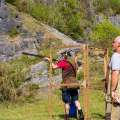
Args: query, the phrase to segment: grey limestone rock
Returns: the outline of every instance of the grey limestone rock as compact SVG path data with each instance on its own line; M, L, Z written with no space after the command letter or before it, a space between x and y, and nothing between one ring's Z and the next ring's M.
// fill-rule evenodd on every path
M4 19L8 17L10 13L9 14L9 10L7 6L2 4L1 3L0 12L0 18Z

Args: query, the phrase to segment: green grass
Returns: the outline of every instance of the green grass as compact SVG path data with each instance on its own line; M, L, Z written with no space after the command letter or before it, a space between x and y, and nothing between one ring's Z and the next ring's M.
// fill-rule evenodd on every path
M58 93L55 95L51 95L53 96L49 98L49 102L46 94L46 96L41 94L39 100L33 100L29 102L20 103L14 104L6 104L4 103L0 104L0 120L51 120L63 120L64 109L63 104L60 97ZM92 120L102 120L104 115L104 102L103 95L102 91L98 90L91 90L90 93L90 110L89 110ZM81 96L80 98L81 100L83 96ZM51 113L52 117L51 119L50 115ZM49 109L48 111L48 107L52 109ZM75 119L70 119L73 120ZM83 104L82 105L83 107Z
M101 120L104 119L105 110L104 97L103 92L100 90L91 90L90 93L90 111L89 109L91 116L91 118L95 120L99 120L97 119Z

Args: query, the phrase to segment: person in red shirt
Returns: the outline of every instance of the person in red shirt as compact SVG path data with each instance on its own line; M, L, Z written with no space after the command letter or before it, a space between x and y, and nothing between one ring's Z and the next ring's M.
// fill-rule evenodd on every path
M69 85L61 88L62 90L62 99L65 104L66 117L67 115L68 117L70 108L70 103L73 102L75 103L75 105L77 108L79 115L79 120L84 120L84 116L82 111L80 103L78 99L78 87L73 87L75 86L70 87L69 84L74 83L78 83L76 79L76 71L74 66L69 62L67 58L67 54L66 53L62 54L63 58L63 59L60 60L56 63L52 63L52 65L53 69L57 69L58 68L62 69L62 76L63 80L62 83L67 84ZM48 61L50 61L49 57L48 59L47 57ZM68 118L67 116L66 118L67 118L67 119L67 120L69 119Z

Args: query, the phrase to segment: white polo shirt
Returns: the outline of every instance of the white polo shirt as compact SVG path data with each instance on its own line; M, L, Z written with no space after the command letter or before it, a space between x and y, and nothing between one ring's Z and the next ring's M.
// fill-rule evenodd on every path
M109 66L111 69L112 70L120 70L120 54L116 52L114 53L113 54L110 61Z

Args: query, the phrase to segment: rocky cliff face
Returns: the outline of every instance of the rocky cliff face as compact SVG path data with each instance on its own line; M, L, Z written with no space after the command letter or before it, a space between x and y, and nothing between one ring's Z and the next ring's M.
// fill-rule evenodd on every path
M18 29L16 30L19 30L21 26L21 21L18 15L17 15L13 17L11 14L10 10L6 4L4 3L3 2L0 6L0 34L1 32L5 32L5 33L10 31L11 29L16 28Z
M22 51L26 50L27 49L33 49L35 48L34 44L35 40L37 43L40 43L40 41L43 36L44 35L40 32L36 33L37 34L33 36L32 33L30 33L27 29L23 27L22 18L18 15L20 14L15 14L13 17L12 12L9 8L4 2L3 0L0 5L0 61L5 61L14 59L20 55ZM10 37L10 31L11 33L13 29L17 30L19 33L18 35L14 37Z
M0 6L0 61L5 61L13 59L20 55L22 51L26 50L27 49L35 49L34 41L35 43L36 41L39 46L43 40L50 39L57 39L61 40L63 44L70 45L72 44L77 45L78 43L74 41L70 38L57 30L47 25L40 23L36 23L39 21L34 20L33 19L31 16L25 15L21 16L21 14L20 13L16 14L13 16L11 15L11 11L7 5L3 2L2 3ZM109 19L112 23L118 26L120 26L120 16L118 15L114 16L110 16ZM15 28L19 31L19 35L13 38L9 37L9 36L7 33L12 29ZM99 15L96 15L96 20L95 24L97 24L103 21L104 19L104 17ZM53 3L57 0L41 0L41 2L45 2L45 3L49 2ZM91 32L91 29L88 28L84 30L86 35ZM26 24L30 26L31 27L26 27L25 23ZM25 16L26 16L25 20L23 20ZM34 21L30 22L30 20L32 20ZM88 6L90 6L89 4ZM39 0L38 1L40 2ZM90 2L89 3L90 5ZM32 29L34 30L31 30Z
M16 57L20 56L22 52L26 50L35 49L35 43L38 45L40 45L43 40L50 39L57 39L61 40L63 44L69 45L72 44L76 45L77 43L67 36L62 33L61 33L57 30L47 25L40 23L42 24L38 24L37 21L33 20L33 18L29 16L26 16L26 18L23 17L25 17L25 15L21 16L23 15L17 14L20 15L16 17L12 17L9 9L7 5L4 4L1 8L0 6L0 61L6 61L14 59L16 59ZM8 33L12 28L16 27L18 31L19 29L19 33L18 35L14 37L10 37ZM28 27L24 24L29 24L30 27ZM18 26L20 22L20 27L18 27ZM28 19L26 21L23 19ZM32 32L30 31L34 31L34 33ZM28 20L29 18L29 22Z
M109 16L108 18L111 22L113 24L119 27L120 25L120 15L116 15L112 16ZM104 20L104 16L100 15L96 15L96 24L100 23Z
M35 49L35 41L36 43L36 44L40 44L41 36L37 35L34 37L30 35L20 36L20 35L14 38L11 38L7 35L3 34L3 36L1 33L0 42L0 61L7 61L15 59L20 56L22 52L29 49L29 50L31 49Z

